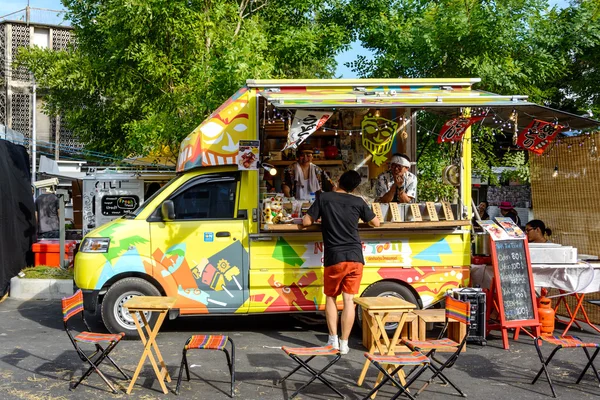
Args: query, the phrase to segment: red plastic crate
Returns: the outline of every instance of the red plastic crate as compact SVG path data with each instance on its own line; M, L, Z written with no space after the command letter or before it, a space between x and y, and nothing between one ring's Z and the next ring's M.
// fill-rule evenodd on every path
M37 242L32 245L32 251L34 252L35 260L35 266L45 265L46 266L59 267L60 261L60 243L58 239L44 239ZM76 247L77 247L77 241L73 240L65 240L64 255L64 259L68 261L70 265L73 261Z

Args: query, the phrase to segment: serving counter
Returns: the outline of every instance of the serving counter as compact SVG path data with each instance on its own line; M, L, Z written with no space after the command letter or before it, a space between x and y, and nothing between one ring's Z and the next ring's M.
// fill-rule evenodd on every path
M378 227L372 227L365 223L359 225L359 231L371 231L394 230L437 229L441 228L446 229L471 225L470 220L451 220L449 221L430 221L408 222L387 222L382 224ZM261 227L262 231L271 232L321 232L321 225L317 223L305 228L301 225L293 224L262 224Z

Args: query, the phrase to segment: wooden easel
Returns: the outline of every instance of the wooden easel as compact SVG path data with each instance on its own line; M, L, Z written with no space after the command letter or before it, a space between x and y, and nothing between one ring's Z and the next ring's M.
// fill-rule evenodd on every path
M492 253L492 262L494 269L494 276L490 288L486 294L487 310L486 318L488 322L486 329L486 335L493 330L500 330L502 335L503 348L509 350L508 333L508 329L515 329L513 340L518 340L521 329L532 338L540 335L540 326L535 293L531 268L530 258L527 243L523 240L522 247L524 252L528 278L532 312L533 317L524 319L510 320L506 318L502 293L502 287L499 269L498 255L496 249L496 243L490 237ZM493 312L497 313L499 322L489 324ZM530 327L533 334L527 331L524 327ZM510 239L514 241L519 239Z

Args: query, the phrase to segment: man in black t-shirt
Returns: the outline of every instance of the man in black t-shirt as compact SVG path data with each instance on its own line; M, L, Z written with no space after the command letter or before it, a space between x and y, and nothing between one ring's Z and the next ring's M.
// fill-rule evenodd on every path
M340 354L347 354L349 350L348 345L348 338L354 322L355 312L355 306L353 300L354 295L358 293L364 264L362 244L358 231L358 224L359 218L375 227L379 226L380 221L362 198L350 195L361 182L360 175L355 171L347 171L340 177L337 189L332 192L325 192L321 194L309 209L307 214L303 219L303 226L310 226L320 218L324 243L324 292L326 296L326 316L329 333L328 345L340 350ZM341 293L343 297L343 308L341 320L342 334L338 344L337 325L338 314L337 305L337 298Z

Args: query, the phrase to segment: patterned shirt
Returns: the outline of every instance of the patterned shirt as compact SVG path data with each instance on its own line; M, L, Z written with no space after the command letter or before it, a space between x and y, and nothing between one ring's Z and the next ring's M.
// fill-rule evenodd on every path
M289 187L290 187L290 197L296 197L296 181L295 177L296 163L292 163L292 164L285 168L284 172L283 183ZM322 169L316 165L311 163L310 168L314 168L318 182L320 186L322 191L331 191L333 187Z
M377 198L384 196L390 190L394 183L394 179L392 173L388 171L380 174L377 179L376 190L376 194ZM404 182L401 188L407 195L413 199L416 197L417 179L415 175L408 171L404 174ZM397 202L397 198L393 198L393 202Z

